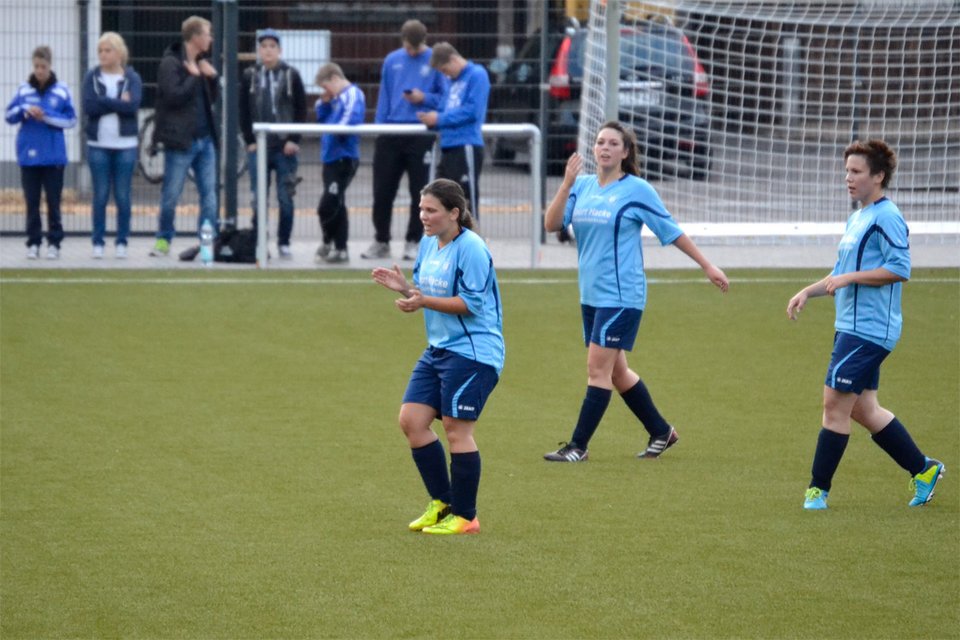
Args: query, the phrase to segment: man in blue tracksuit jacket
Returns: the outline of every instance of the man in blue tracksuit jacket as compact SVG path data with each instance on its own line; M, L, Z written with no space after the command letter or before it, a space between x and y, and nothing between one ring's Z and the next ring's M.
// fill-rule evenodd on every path
M21 169L21 178L26 204L27 258L37 259L43 235L40 205L42 192L46 191L48 222L48 259L59 258L60 244L64 236L61 220L60 203L67 157L64 130L77 125L76 113L68 87L59 81L51 69L52 53L48 46L39 46L32 54L33 72L27 82L20 85L6 109L6 122L19 126L16 142L17 159Z
M376 138L373 160L373 221L375 229L375 239L368 249L360 255L365 258L384 258L390 256L391 225L394 202L402 177L406 173L410 202L403 257L406 261L416 259L423 230L419 209L420 191L429 181L435 135L431 133L420 135L383 134ZM421 21L412 19L405 22L401 29L402 47L389 53L383 62L375 118L376 124L418 124L417 111L437 109L448 85L446 78L430 64L432 49L426 44L427 28Z
M347 249L348 231L348 212L345 203L345 193L355 174L359 163L359 135L323 134L321 144L322 176L324 184L324 190L317 208L324 242L319 248L315 258L315 262L342 263L349 261ZM316 116L318 123L345 125L362 124L365 113L365 98L361 89L347 80L341 67L335 63L326 63L318 71L314 82L323 90L315 106Z
M479 219L479 179L484 156L482 128L485 119L490 88L489 76L484 68L462 57L452 45L444 42L434 45L430 65L450 79L451 83L441 102L439 113L435 111L418 113L419 120L430 127L436 127L440 132L441 159L437 169L437 177L452 179L460 184L469 202L473 216Z

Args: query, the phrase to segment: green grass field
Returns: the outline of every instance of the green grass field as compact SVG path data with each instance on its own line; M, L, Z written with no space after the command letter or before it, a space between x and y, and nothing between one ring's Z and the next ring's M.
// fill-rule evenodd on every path
M476 430L483 458L479 536L435 538L405 531L428 501L395 420L409 371L424 345L422 316L396 312L392 294L370 283L365 271L335 273L10 271L0 272L0 541L2 545L0 637L13 638L421 638L960 638L960 270L916 270L904 293L905 334L883 369L880 400L903 420L925 452L946 462L947 474L930 506L910 510L908 478L861 430L856 430L834 483L829 512L809 513L800 509L820 421L822 383L832 341L832 301L814 299L795 324L783 316L788 297L823 271L734 271L731 292L722 297L695 272L655 272L632 366L642 375L682 441L658 462L638 461L646 435L616 396L582 465L547 464L540 457L570 435L586 382L574 273L501 271L507 366Z

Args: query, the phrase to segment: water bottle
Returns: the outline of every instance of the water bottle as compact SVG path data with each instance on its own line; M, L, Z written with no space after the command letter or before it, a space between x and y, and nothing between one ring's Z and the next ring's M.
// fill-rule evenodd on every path
M213 227L209 220L204 220L201 227L200 234L200 257L201 261L204 266L211 266L214 260L213 249L214 232Z

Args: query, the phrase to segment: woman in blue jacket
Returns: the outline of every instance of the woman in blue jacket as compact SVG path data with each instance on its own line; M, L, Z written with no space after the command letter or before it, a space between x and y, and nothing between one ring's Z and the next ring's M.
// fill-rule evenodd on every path
M26 224L28 259L37 259L43 235L40 207L41 193L46 192L48 220L47 259L59 259L61 240L64 236L61 220L60 203L63 185L64 168L67 163L66 146L63 130L75 126L76 116L68 86L59 82L51 69L52 52L49 46L37 46L32 55L33 72L26 82L21 84L6 110L7 123L20 125L16 142L17 155L27 212Z
M93 185L93 258L100 259L104 254L106 219L106 208L112 188L117 209L116 258L126 258L131 215L131 182L137 158L138 134L137 116L142 96L142 82L137 72L127 65L128 50L122 37L117 32L106 32L97 40L99 65L86 72L82 88L82 104L87 119L85 131L88 148L88 159Z

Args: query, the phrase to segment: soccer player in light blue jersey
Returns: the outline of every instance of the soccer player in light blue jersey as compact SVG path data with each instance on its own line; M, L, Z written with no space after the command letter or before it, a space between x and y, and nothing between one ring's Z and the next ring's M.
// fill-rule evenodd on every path
M600 422L615 388L649 433L648 447L637 456L654 460L679 440L676 431L659 413L644 382L628 365L625 352L632 350L646 302L646 279L643 266L641 231L646 224L664 246L671 243L700 265L711 282L725 293L730 285L726 275L706 259L694 243L678 226L651 185L639 177L638 146L633 131L614 121L603 124L595 139L594 150L597 174L579 176L583 161L579 154L573 154L567 163L564 178L545 215L544 225L547 231L557 231L572 223L577 240L580 296L584 341L587 348L588 387L572 437L557 450L543 455L547 461L578 462L588 459L588 444Z
M476 422L503 369L505 351L502 330L502 311L498 284L491 255L485 243L475 231L465 195L458 182L440 178L421 190L420 215L425 235L413 268L413 284L408 283L398 266L373 269L374 281L402 295L395 306L407 313L423 309L428 345L413 370L401 406L399 422L411 448L412 456L431 499L424 514L409 524L409 530L442 535L479 533L476 504L481 468L480 454L473 435ZM431 426L434 420L441 419L451 453L448 476L444 448Z
M944 470L943 463L926 457L918 448L902 423L878 402L879 372L881 364L894 348L900 336L902 323L901 304L902 284L909 279L911 268L907 226L897 206L884 195L896 167L896 153L881 139L853 142L844 151L847 189L852 199L862 206L849 216L834 269L828 276L804 288L790 299L786 310L788 318L795 320L809 298L829 295L835 298L835 333L833 349L823 392L823 416L812 467L812 479L805 494L804 509L825 510L833 476L843 455L851 430L851 418L870 431L873 441L910 474L914 495L908 505L919 506L928 503Z

